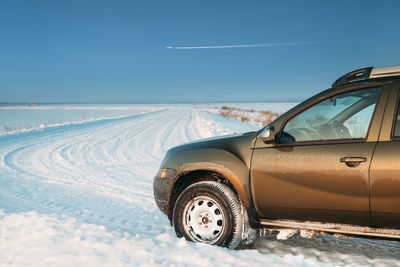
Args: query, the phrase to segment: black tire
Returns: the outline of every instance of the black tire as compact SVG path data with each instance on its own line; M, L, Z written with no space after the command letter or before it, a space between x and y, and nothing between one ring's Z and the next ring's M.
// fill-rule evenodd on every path
M173 213L173 223L175 231L178 237L184 237L190 241L228 247L232 249L238 248L242 240L243 226L244 225L243 210L242 206L235 193L226 185L212 181L203 181L191 185L182 192L175 203Z

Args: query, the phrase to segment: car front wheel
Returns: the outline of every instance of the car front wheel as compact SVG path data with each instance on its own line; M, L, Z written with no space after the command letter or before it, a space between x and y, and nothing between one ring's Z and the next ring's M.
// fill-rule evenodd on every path
M244 220L241 204L236 195L227 185L212 181L203 181L191 185L182 192L175 203L173 214L173 224L178 237L184 237L188 240L196 242L228 247L233 249L238 247L242 241L242 237Z

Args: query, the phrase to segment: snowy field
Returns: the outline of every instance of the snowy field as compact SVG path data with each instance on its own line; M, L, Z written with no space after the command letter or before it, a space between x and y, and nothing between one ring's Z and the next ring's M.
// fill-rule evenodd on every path
M24 132L50 127L54 127L73 124L78 124L96 121L98 120L120 118L152 111L159 110L164 108L179 107L192 107L202 109L219 109L227 103L202 103L200 104L162 104L156 105L152 104L128 105L124 104L116 105L98 105L94 104L90 105L22 105L12 106L0 105L0 136L7 133ZM229 103L228 106L243 109L252 109L258 111L263 111L267 110L272 112L281 113L296 105L296 103Z
M80 124L105 119L120 118L161 109L161 107L156 107L153 105L39 105L35 106L27 105L20 105L16 106L0 106L0 135L8 133L23 132L50 127L54 127L73 124Z
M208 104L198 104L194 105L195 107L208 108L221 108L222 106L226 106L234 108L251 110L249 109L252 109L258 111L268 111L276 113L280 113L280 114L288 110L298 104L299 103L210 103Z
M287 240L260 238L249 248L237 251L189 242L177 238L167 219L157 208L153 200L152 181L166 150L173 146L196 139L253 130L258 127L212 114L201 109L208 105L146 105L87 107L50 106L42 112L37 112L38 108L0 108L0 125L13 124L18 131L0 133L0 266L227 266L334 266L339 265L362 266L400 266L400 242L373 240L358 238L348 239L325 236L308 239L295 236ZM275 105L278 111L264 107L259 109L282 112L291 107ZM254 107L242 104L242 108L250 109ZM12 117L19 112L20 119Z

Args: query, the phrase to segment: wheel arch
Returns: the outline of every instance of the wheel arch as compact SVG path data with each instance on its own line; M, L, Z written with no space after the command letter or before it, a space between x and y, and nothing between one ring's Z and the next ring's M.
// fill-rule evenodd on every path
M238 177L224 166L217 166L217 164L211 164L208 162L199 169L199 163L196 163L197 166L182 166L178 172L179 174L175 178L168 195L167 206L167 215L172 224L172 216L175 203L178 197L183 190L193 184L202 181L215 181L226 185L231 188L238 198L249 215L250 222L253 226L253 222L258 222L258 219L252 208L248 194L243 185L240 178Z

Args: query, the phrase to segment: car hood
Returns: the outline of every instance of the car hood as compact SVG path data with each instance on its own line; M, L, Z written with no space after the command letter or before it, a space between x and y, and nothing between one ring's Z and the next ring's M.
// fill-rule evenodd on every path
M183 144L172 148L168 150L164 160L173 156L180 153L189 151L193 151L193 153L196 153L196 150L205 149L215 149L227 151L240 157L243 157L239 155L241 155L250 153L254 145L253 141L257 135L257 131L244 133L222 136L198 140Z

